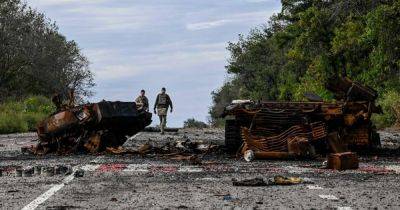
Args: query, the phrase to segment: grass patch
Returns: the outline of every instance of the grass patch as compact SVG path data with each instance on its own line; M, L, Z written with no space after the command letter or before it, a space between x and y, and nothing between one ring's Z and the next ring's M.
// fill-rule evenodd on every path
M399 93L395 91L386 91L378 101L378 103L382 108L384 113L380 115L376 114L372 116L372 120L377 127L379 128L383 128L392 126L396 124L399 125L400 117L400 93Z
M45 97L41 96L33 96L21 101L7 101L1 104L0 105L0 134L16 133L23 132L33 131L36 129L36 125L50 114L54 112L55 108L52 104L51 100Z

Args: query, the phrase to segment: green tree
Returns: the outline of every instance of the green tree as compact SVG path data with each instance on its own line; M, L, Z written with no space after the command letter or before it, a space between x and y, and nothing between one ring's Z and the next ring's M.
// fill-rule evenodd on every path
M62 91L67 88L74 88L79 95L83 96L87 96L91 94L90 88L94 86L92 73L88 67L89 61L82 55L78 46L74 41L68 41L63 35L58 32L58 27L41 13L29 7L24 3L19 0L0 0L0 7L0 100L10 97L19 98L23 98L30 95L38 95L50 96L56 92Z
M400 2L392 0L340 0L336 1L314 0L282 0L282 11L271 17L267 24L256 29L252 29L247 37L239 36L239 41L235 43L230 43L228 49L231 54L226 69L233 79L225 84L218 90L213 92L213 105L210 110L212 121L218 121L216 111L220 111L232 97L259 100L304 100L303 96L304 92L315 92L326 100L332 100L332 95L325 87L326 82L335 77L347 76L354 80L364 83L376 89L380 95L379 101L384 105L384 111L390 114L384 119L391 119L395 116L392 107L396 106L393 98L396 93L400 93L400 31ZM396 120L384 120L386 126L394 122ZM231 84L235 84L234 89Z

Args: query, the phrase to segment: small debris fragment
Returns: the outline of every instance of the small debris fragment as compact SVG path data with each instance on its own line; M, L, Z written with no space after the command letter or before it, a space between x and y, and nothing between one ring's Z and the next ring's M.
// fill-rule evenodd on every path
M250 161L254 160L254 158L255 156L253 151L251 150L246 150L248 151L245 151L244 155L244 159L248 162L252 162Z
M255 178L253 179L247 179L239 181L238 181L234 179L232 180L233 182L233 186L252 186L256 187L259 186L266 186L269 184L267 183L262 179L264 178Z
M142 155L143 155L150 152L152 148L152 147L153 146L148 143L147 143L143 145L139 148L138 152Z
M280 185L292 185L304 183L312 183L311 181L302 179L303 178L297 177L288 177L280 176L276 176L272 179L269 179L267 182L262 178L247 179L240 181L235 180L237 179L232 179L233 185L236 186L261 186Z
M115 148L113 147L108 147L106 148L106 152L110 153L111 154L121 155L126 154L137 154L138 152L133 150L127 149L121 146Z
M328 158L328 164L327 168L331 169L340 170L356 169L360 166L359 165L358 159L356 154L351 152L346 152L342 153L338 153L330 154Z
M28 168L24 168L22 171L22 177L31 177L33 175L34 171L33 167L26 167Z
M39 176L37 175L41 175L42 170L42 166L34 166L34 175Z
M274 179L274 184L279 185L288 185L299 184L303 182L303 179L302 179L298 177L287 177L279 176L275 176Z
M67 175L72 173L72 169L70 167L61 165L56 166L53 168L55 168L54 170L56 175Z
M54 167L42 167L41 175L42 173L43 175L48 177L53 176L54 176Z
M20 191L16 189L15 189L11 190L8 190L7 193L15 193Z
M16 170L15 168L15 176L18 177L22 177L22 169L21 168L17 168Z
M223 197L224 202L225 201L233 201L237 199L238 198L236 198L229 194L225 195Z
M84 170L80 169L79 169L75 171L74 174L75 177L83 177L84 175Z

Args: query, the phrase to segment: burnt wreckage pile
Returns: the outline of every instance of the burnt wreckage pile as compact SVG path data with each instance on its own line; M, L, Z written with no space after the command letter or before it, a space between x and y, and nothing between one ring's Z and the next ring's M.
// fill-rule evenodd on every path
M135 102L115 102L105 101L77 106L75 106L69 102L68 105L62 105L58 97L54 97L53 100L59 110L43 121L38 125L37 130L39 142L34 151L37 154L45 154L51 152L56 152L62 154L73 152L87 152L94 153L103 151L108 147L118 147L125 143L127 137L138 133L151 123L152 114L143 110L137 110Z
M351 151L364 151L380 145L379 137L370 119L373 113L381 113L381 108L374 105L377 97L377 92L370 88L345 78L340 78L328 83L327 88L334 93L336 102L325 102L314 94L306 94L308 102L269 102L235 101L225 109L224 116L226 120L226 146L232 152L240 152L244 154L248 151L252 151L255 158L279 158L302 157L311 157L317 154L340 153Z

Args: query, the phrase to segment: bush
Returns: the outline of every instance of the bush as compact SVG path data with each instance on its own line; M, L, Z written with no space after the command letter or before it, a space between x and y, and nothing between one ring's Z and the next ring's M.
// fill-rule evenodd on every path
M210 125L214 128L224 128L225 126L225 118L211 118L209 121Z
M55 107L52 105L51 100L45 97L39 96L33 96L21 101L7 101L0 105L0 134L23 132L34 131L38 123L44 119L50 114L55 111Z
M42 96L35 96L25 99L24 102L23 101L25 112L36 113L44 113L48 114L52 113L55 109L55 108L50 99L47 98Z
M0 134L14 133L19 132L27 132L28 130L28 126L27 124L23 119L21 115L23 114L16 114L4 113L0 113Z
M200 121L198 121L193 118L189 119L184 122L184 128L206 128L209 126L205 123Z
M378 128L382 128L392 126L397 123L398 124L399 124L400 118L400 93L399 93L395 91L386 91L388 92L384 93L378 103L382 108L384 113L380 115L373 115L372 119L375 124Z

